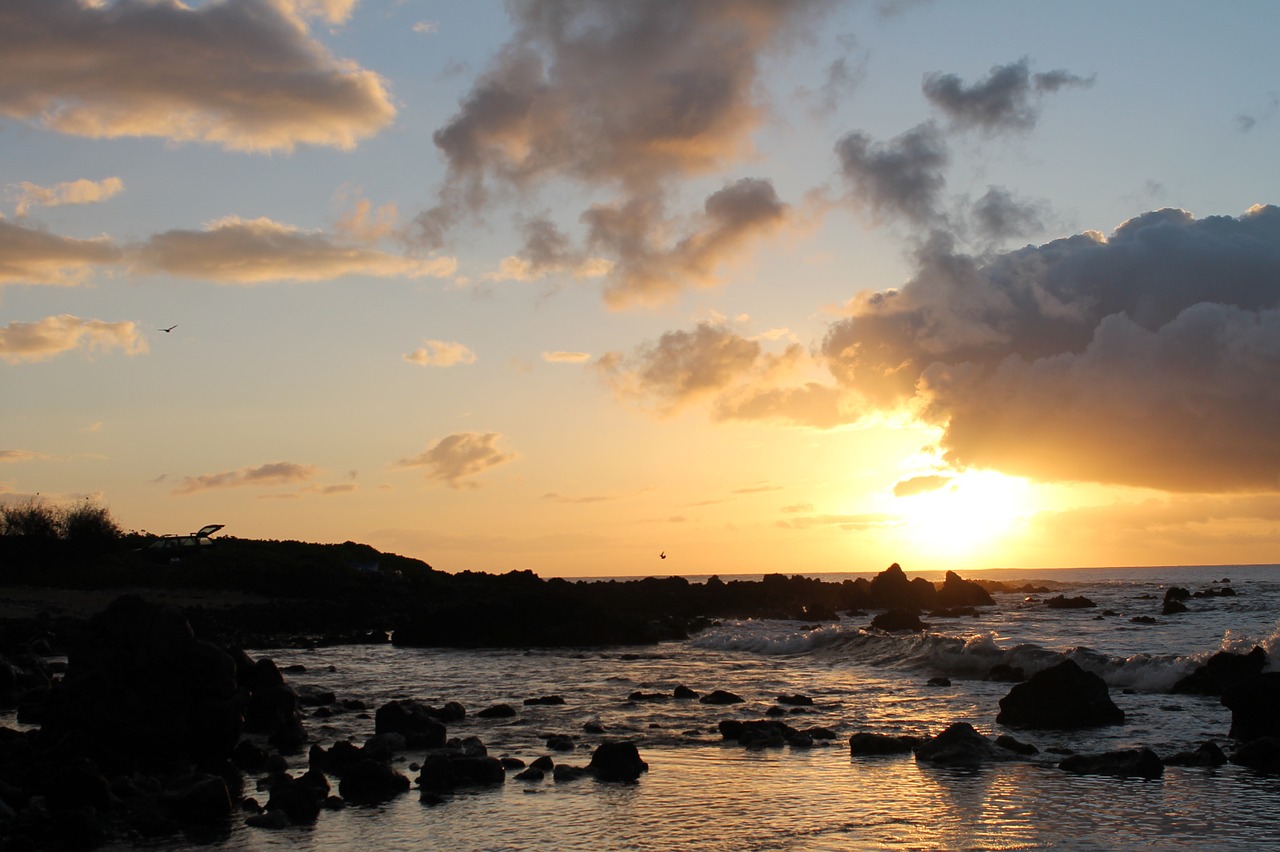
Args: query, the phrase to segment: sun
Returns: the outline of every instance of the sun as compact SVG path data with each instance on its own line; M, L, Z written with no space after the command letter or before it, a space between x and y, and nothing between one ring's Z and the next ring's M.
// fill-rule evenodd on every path
M1030 484L1025 480L990 471L967 471L950 478L940 488L895 499L894 510L903 520L902 529L909 545L924 556L962 558L994 544L1017 528L1030 513Z

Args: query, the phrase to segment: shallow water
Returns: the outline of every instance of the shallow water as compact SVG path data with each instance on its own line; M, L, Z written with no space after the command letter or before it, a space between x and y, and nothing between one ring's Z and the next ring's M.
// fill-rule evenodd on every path
M635 785L514 781L500 788L458 793L436 808L423 806L413 791L382 807L324 812L314 826L272 831L235 825L229 835L204 841L224 849L438 848L456 850L506 850L1165 849L1280 848L1280 780L1230 765L1215 770L1169 768L1158 782L1064 774L1043 750L1056 746L1083 752L1146 745L1165 756L1211 739L1226 747L1231 714L1215 699L1167 694L1172 683L1218 649L1246 651L1258 642L1276 655L1280 569L1232 568L1018 574L1097 601L1096 610L1048 610L1041 595L1001 594L994 609L976 618L936 620L926 636L876 636L863 631L869 616L819 626L775 621L727 622L689 641L639 648L556 651L463 651L364 646L270 652L278 664L306 666L290 682L321 686L366 703L370 711L308 719L310 737L327 747L341 738L361 743L373 733L372 709L396 697L436 705L459 700L471 715L449 729L450 736L480 736L492 754L531 760L545 753L549 734L573 734L579 748L554 760L582 766L604 738L634 740L651 769ZM980 678L997 661L1039 669L1067 656L1105 677L1127 723L1087 732L1011 732L1042 750L1033 760L964 770L919 766L912 757L850 758L847 742L854 731L936 734L953 721L968 721L988 736L1004 732L994 719L1009 685ZM827 727L837 738L816 748L750 751L720 742L720 719L763 719L780 695L807 694L815 704L783 717L793 728ZM1238 597L1188 601L1194 611L1175 617L1158 616L1165 587L1172 582L1196 590L1229 575ZM704 693L723 688L743 696L745 703L721 708L681 700L629 701L631 692L670 693L679 683ZM521 711L515 720L478 720L474 712L503 701ZM523 699L560 694L564 705L522 706ZM423 754L409 751L398 766L406 775ZM1134 615L1156 615L1156 625L1133 624ZM604 735L583 733L588 721L604 726ZM928 686L934 676L950 677L952 686Z

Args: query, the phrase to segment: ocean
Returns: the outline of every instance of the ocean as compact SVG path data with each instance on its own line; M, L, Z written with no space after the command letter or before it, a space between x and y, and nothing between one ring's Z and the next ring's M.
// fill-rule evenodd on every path
M321 687L369 709L307 718L308 735L327 748L340 739L362 743L374 733L373 710L392 699L412 699L437 707L454 700L467 708L467 718L449 726L449 737L480 737L491 755L586 765L595 746L607 739L632 740L650 769L635 783L519 781L452 794L435 807L421 804L415 789L384 805L322 812L315 825L272 830L237 824L227 836L201 840L210 849L667 850L957 850L1280 849L1280 779L1230 764L1217 768L1168 768L1158 781L1075 775L1059 770L1053 748L1089 753L1146 745L1163 757L1213 740L1229 752L1231 713L1214 697L1170 694L1171 685L1219 650L1245 652L1260 644L1274 661L1280 649L1280 565L994 572L970 575L1050 587L1050 593L1002 593L976 617L930 618L926 634L870 633L870 615L814 624L791 621L725 621L687 640L651 646L571 649L437 650L377 645L258 651L286 667L291 684ZM997 662L1021 667L1029 674L1068 657L1105 679L1125 724L1081 732L1007 731L994 720L1011 684L983 679ZM903 756L851 757L847 742L854 732L932 735L961 720L986 735L1009 733L1040 750L1025 760L962 769L929 766ZM794 728L826 727L837 736L808 748L747 749L721 740L719 721L768 719L771 710ZM1236 596L1192 598L1185 614L1161 616L1163 593L1174 584L1193 591L1231 587ZM670 697L679 684L704 694L722 688L746 699L741 705L715 706ZM1096 609L1049 609L1044 602L1054 594L1090 597ZM518 708L514 719L482 719L475 712L502 702ZM396 767L411 778L424 753L407 751ZM553 734L572 737L573 752L551 752L546 743ZM812 707L778 703L780 695L811 698ZM560 695L564 703L524 705L526 699ZM306 768L306 754L290 759L295 774Z

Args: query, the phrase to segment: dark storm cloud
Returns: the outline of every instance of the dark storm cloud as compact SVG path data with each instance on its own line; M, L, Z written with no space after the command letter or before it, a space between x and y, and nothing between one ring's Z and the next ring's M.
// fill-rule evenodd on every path
M1258 207L1239 217L1195 218L1181 210L1151 211L1122 224L1109 238L1091 232L981 260L956 252L950 240L936 236L919 252L920 271L901 289L862 297L850 305L850 316L830 327L822 348L836 379L881 407L915 403L926 419L945 427L941 445L949 462L1045 479L1093 481L1185 491L1280 490L1280 445L1273 439L1280 420L1280 207Z
M1018 199L1001 187L992 187L974 203L971 212L972 223L980 235L989 240L998 240L1013 237L1026 237L1041 230L1044 224L1045 205Z
M861 132L851 132L837 142L836 149L843 177L853 201L865 206L878 216L886 214L900 215L918 224L928 224L938 220L940 196L947 183L943 171L948 161L947 147L937 126L926 122L886 143L877 143Z
M1080 77L1063 70L1032 74L1029 60L1025 58L1007 65L993 67L986 79L967 87L957 75L933 72L925 76L922 87L925 97L945 113L953 125L959 128L980 130L989 133L1006 130L1030 130L1039 119L1039 97L1066 87L1086 87L1092 85L1092 79Z
M190 7L177 2L58 0L5 0L0 9L0 114L67 134L96 138L156 136L178 141L198 140L246 151L291 150L300 143L349 148L388 125L396 113L380 76L334 56L309 34L303 15L318 14L332 23L343 20L352 5L344 0L293 3L288 0L223 0Z

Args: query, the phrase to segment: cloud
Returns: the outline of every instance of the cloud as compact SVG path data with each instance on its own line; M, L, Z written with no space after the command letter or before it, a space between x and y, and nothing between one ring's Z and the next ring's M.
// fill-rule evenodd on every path
M848 317L830 326L821 349L836 380L879 408L913 406L922 418L945 429L941 443L948 463L1047 480L1091 481L1184 492L1280 491L1280 445L1273 440L1280 399L1280 207L1257 207L1237 218L1219 216L1197 220L1185 211L1165 209L1132 218L1108 237L1091 232L982 259L957 253L949 240L936 237L920 250L918 271L904 288L855 298Z
M886 214L899 215L918 224L930 224L938 219L939 197L946 183L943 171L948 162L949 155L941 133L933 123L924 123L886 143L878 144L861 132L851 132L837 141L836 150L849 199L867 208L878 217Z
M516 32L464 98L456 115L432 137L449 168L436 204L415 218L418 241L431 248L441 247L449 230L468 217L558 180L609 194L582 213L588 248L616 262L605 293L613 307L664 302L682 287L705 285L725 254L764 234L783 219L784 207L766 180L730 186L709 198L703 211L688 221L665 210L671 188L685 179L712 173L754 155L752 134L768 118L767 104L762 100L761 61L768 53L789 48L796 36L834 4L824 0L776 3L771 0L707 0L695 3L613 3L528 0L510 5ZM551 269L576 269L589 255L558 229L541 222L526 224L525 266L511 264L505 274L533 278Z
M860 531L882 528L899 524L901 519L891 515L872 513L865 514L831 515L801 515L788 520L780 520L775 523L781 528L802 530L814 527L836 527L845 531Z
M595 205L581 216L589 231L587 243L592 249L619 258L610 273L605 292L606 303L615 308L639 304L660 304L668 301L688 286L708 286L715 283L715 267L742 249L750 239L772 232L788 220L791 208L780 201L770 181L744 177L707 197L702 214L694 219L673 246L658 245L653 236L671 230L658 200L636 198L623 205Z
M412 27L413 31L420 34L431 35L438 33L439 29L439 22L430 20L422 20L414 23Z
M369 275L383 277L448 277L456 271L456 259L448 257L420 260L338 242L326 233L303 230L265 218L248 220L229 216L210 224L204 231L174 230L155 235L131 251L132 268L143 273L163 273L230 284L253 284L277 281L327 281L347 275Z
M51 187L44 187L28 182L21 182L16 185L16 215L23 217L32 206L53 207L67 205L79 205L96 203L109 199L123 190L123 182L118 177L110 177L99 181L83 179L55 184Z
M65 314L46 318L33 322L11 322L0 329L0 359L12 364L44 361L66 352L78 349L91 352L118 349L131 356L149 351L146 341L134 322L106 322L99 320L87 320Z
M16 463L18 462L51 460L55 457L48 454L36 452L20 450L0 450L0 464L7 463Z
M484 433L466 432L452 434L441 439L420 455L399 460L397 467L425 467L427 479L440 480L454 488L477 487L476 483L464 480L492 468L510 461L516 457L514 453L504 453L496 445L502 437L499 433Z
M424 366L435 366L444 367L470 364L476 362L476 355L470 348L461 343L437 340L425 340L425 346L403 356L404 360Z
M115 264L122 259L121 249L105 238L83 240L59 236L40 229L26 227L0 218L0 284L73 285L82 282L95 266Z
M845 395L840 389L811 383L793 388L782 383L808 358L798 344L790 344L779 354L766 352L759 341L740 335L725 326L702 322L690 331L681 330L664 333L656 343L642 346L629 355L613 351L596 360L595 367L619 397L653 404L658 413L665 416L694 403L710 400L713 419L778 420L826 429L853 419L852 413L843 410Z
M221 0L190 6L175 2L90 2L86 0L13 0L0 6L0 116L31 122L60 133L93 138L152 136L177 141L201 141L240 151L290 151L299 143L350 148L390 124L396 112L380 76L351 62L333 57L325 46L310 36L304 17L317 16L336 24L348 18L355 0Z
M175 496L222 488L248 486L278 486L308 481L318 470L313 466L287 462L276 462L262 465L255 468L243 468L238 470L185 478L172 492Z
M987 78L968 87L957 75L934 72L926 75L922 85L923 94L932 104L941 109L955 128L976 129L989 134L1001 131L1026 131L1034 127L1039 117L1039 97L1066 87L1090 87L1094 79L1080 77L1063 70L1032 74L1029 60L1024 58L1016 62L992 68Z
M972 219L979 234L989 240L997 240L1014 237L1026 237L1044 228L1044 217L1047 212L1045 204L1016 200L1009 192L999 187L991 187L972 207Z
M1252 132L1260 123L1270 121L1280 110L1280 94L1271 91L1266 106L1255 114L1243 113L1236 116L1237 129L1244 133Z
M335 225L335 232L349 242L364 244L373 244L398 234L398 207L393 203L384 204L375 210L368 199L357 199L349 211L340 218Z
M583 364L587 363L592 359L590 353L583 352L563 351L545 351L541 353L542 360L548 363L556 363Z
M910 478L896 483L893 489L894 497L905 497L935 491L946 487L954 477L943 475L923 475Z

